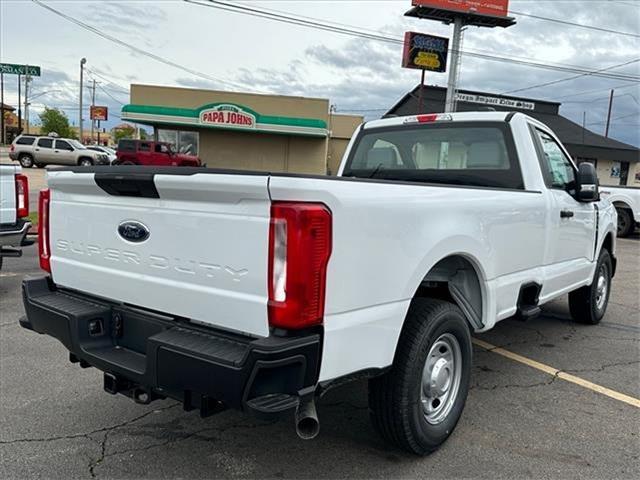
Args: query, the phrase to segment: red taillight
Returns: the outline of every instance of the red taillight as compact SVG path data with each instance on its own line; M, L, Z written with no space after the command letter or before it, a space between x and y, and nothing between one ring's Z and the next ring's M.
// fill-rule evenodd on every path
M418 123L427 123L434 122L438 119L438 115L436 114L424 114L422 115L417 115L416 119Z
M24 175L19 174L15 176L16 204L17 214L17 218L21 218L29 216L29 195L28 178Z
M332 214L325 205L317 203L274 202L271 207L271 217L269 245L269 262L268 285L269 295L268 312L270 326L287 329L299 329L322 324L324 313L326 273L332 245Z
M15 145L13 144L11 144L10 148L10 152L16 151L15 150Z
M51 273L50 260L51 253L50 249L49 228L49 218L50 190L48 189L40 190L39 201L39 211L38 234L39 258L40 268L50 273Z

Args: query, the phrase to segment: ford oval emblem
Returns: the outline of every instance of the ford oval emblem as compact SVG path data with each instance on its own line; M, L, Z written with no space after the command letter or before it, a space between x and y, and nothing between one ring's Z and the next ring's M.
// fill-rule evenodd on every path
M139 243L145 241L149 237L150 233L149 229L143 224L137 221L123 221L118 227L118 232L121 237L126 240L130 242Z

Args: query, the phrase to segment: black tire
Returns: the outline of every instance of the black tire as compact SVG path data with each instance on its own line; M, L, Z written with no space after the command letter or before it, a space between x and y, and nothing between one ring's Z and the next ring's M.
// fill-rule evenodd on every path
M594 325L599 323L606 312L611 288L611 284L612 264L609 252L604 247L600 253L591 285L583 287L579 289L569 293L569 305L571 315L574 321L581 323ZM605 289L604 294L601 289L600 278L603 274Z
M94 163L92 159L83 157L78 160L78 165L81 166L93 166Z
M426 298L417 298L412 301L397 347L393 365L388 372L369 381L369 406L371 419L374 427L386 441L413 454L425 455L433 452L447 439L454 429L462 413L468 392L472 360L471 336L467 322L457 305L442 300ZM457 368L460 372L457 390L452 389L443 411L444 417L438 422L428 422L423 405L435 405L437 399L425 401L422 379L428 355L435 356L431 349L439 345L442 338L454 338L460 347Z
M28 154L21 154L18 160L20 164L23 168L32 168L34 164L34 160L32 155Z
M35 166L40 169L45 168L46 165L42 163L36 163Z
M137 164L129 160L126 160L122 162L118 165L135 165Z
M623 208L617 208L616 210L618 215L617 234L618 237L626 237L630 235L633 231L635 226L634 224L634 220L629 209Z

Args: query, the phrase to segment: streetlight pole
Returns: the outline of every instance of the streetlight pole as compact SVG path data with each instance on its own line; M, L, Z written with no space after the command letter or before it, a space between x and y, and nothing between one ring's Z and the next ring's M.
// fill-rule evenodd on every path
M80 81L79 104L79 140L82 144L83 140L83 76L84 66L86 62L86 58L82 58L80 62Z

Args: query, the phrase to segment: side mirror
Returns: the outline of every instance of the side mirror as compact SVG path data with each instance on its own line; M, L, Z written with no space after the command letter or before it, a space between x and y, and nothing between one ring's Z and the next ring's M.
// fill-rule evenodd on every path
M577 185L576 192L577 200L583 202L592 202L600 200L599 189L599 183L596 171L594 165L588 162L583 162L578 166Z

